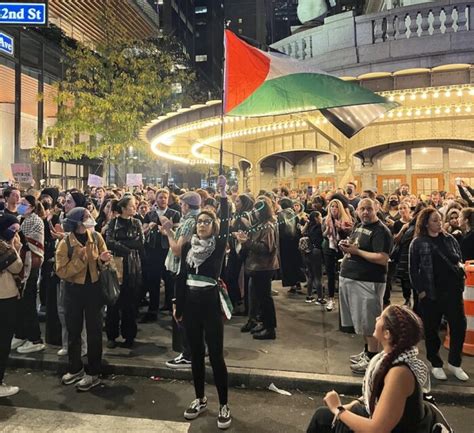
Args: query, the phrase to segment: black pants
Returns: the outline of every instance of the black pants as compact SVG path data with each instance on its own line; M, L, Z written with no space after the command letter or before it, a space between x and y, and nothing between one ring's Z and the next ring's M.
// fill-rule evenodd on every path
M10 352L11 342L15 330L18 300L16 296L15 298L0 299L0 384L3 382L5 370Z
M403 296L406 301L409 301L411 297L412 292L413 294L413 311L414 311L418 314L419 314L418 309L418 296L417 292L413 289L410 280L402 277L401 281L401 285Z
M229 296L233 305L236 306L242 299L242 295L239 284L241 269L243 265L243 261L239 254L232 248L229 253L226 272L226 280L228 288Z
M251 273L249 282L250 298L250 306L249 317L253 320L256 316L256 312L260 311L261 313L263 325L265 329L271 330L275 329L277 325L275 308L273 299L271 293L271 289L272 277L275 271L271 270L269 271L255 271Z
M383 299L383 305L389 305L391 301L391 298L392 284L396 271L397 264L395 262L391 261L388 264L388 268L386 286Z
M219 295L216 287L205 290L188 290L187 292L183 315L184 325L191 349L192 369L196 398L204 398L205 376L205 353L204 338L208 348L210 362L213 370L214 380L219 396L219 401L221 405L227 404L228 396L228 375L223 353L224 328Z
M338 261L340 257L339 253L337 251L330 249L324 249L323 252L324 260L328 282L328 295L331 299L334 297L338 265Z
M352 433L353 431L343 423L339 420L337 421L334 429L331 427L334 417L333 413L326 407L319 407L314 414L307 429L307 433ZM364 417L368 418L368 415L366 411L364 406L360 404L356 404L356 405L352 407L351 412Z
M318 297L318 298L322 298L323 294L322 287L322 261L323 263L322 250L315 248L308 253L303 253L302 256L306 271L308 284L307 293L308 297L312 295L315 289Z
M115 304L107 307L106 322L106 332L108 340L115 340L121 334L126 341L134 341L137 334L137 325L136 321L137 313L137 295L134 289L129 287L127 279L125 279L121 287L119 298Z
M427 352L427 358L435 368L442 367L443 362L439 354L441 343L439 335L441 320L444 314L448 322L450 335L450 344L448 362L452 365L457 367L461 365L462 351L467 325L462 296L460 290L452 289L449 294L443 296L436 300L437 301L425 298L419 301L419 309L423 321L425 334L425 341Z
M159 308L160 296L160 290L161 280L163 279L165 286L165 293L164 306L170 308L172 303L173 294L174 290L172 277L165 267L165 261L167 253L167 250L162 250L150 249L147 251L146 266L146 288L148 289L150 296L149 312L157 312Z
M100 282L81 285L79 284L66 283L64 296L66 325L68 332L68 344L69 372L74 374L78 372L84 367L81 358L81 334L83 327L84 316L87 331L88 363L90 375L99 375L101 370L102 350L102 309L103 303Z
M38 291L37 286L39 274L39 269L32 269L26 283L23 293L18 305L17 324L16 322L15 337L24 340L26 339L34 343L41 342L41 334L38 317L37 308L37 295Z

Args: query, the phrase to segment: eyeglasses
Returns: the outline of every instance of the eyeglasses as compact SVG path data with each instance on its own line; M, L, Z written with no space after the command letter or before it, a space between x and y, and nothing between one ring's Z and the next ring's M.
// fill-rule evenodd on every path
M213 220L211 219L203 219L201 220L197 220L197 225L201 225L210 226L208 225L212 224Z

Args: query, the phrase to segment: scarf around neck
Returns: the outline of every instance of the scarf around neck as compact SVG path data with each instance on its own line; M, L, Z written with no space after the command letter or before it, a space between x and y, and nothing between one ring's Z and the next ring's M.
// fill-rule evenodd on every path
M418 350L415 346L403 352L393 361L392 365L404 364L408 366L414 375L421 388L424 393L429 393L431 388L429 369L424 362L417 358ZM373 357L367 369L363 383L362 392L367 412L371 415L369 404L374 385L374 380L383 360L387 354L382 351L382 352Z
M190 266L195 268L197 273L199 267L203 262L209 258L214 251L216 246L216 241L215 236L211 236L210 238L206 239L200 239L195 233L191 239L191 247L187 255L186 259L186 263Z

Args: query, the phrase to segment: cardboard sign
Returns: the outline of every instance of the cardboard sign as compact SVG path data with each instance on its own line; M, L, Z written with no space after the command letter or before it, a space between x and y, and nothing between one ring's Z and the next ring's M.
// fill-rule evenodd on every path
M92 174L89 174L88 177L87 185L89 186L98 187L102 187L104 183L104 181L103 177Z
M142 173L127 173L126 176L126 182L127 186L139 186L143 185Z
M10 165L13 177L16 181L20 183L33 184L34 182L32 172L32 168L31 164L14 163Z

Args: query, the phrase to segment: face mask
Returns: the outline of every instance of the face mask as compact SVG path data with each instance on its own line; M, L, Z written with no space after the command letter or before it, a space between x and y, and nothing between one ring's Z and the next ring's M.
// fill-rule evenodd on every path
M395 200L392 200L389 202L390 206L394 206L393 207L398 205L399 203L399 202Z
M407 196L408 195L408 191L404 190L400 193L404 196Z
M417 206L412 206L410 207L411 211L414 211L416 207Z
M348 195L349 195L353 193L353 189L349 188L347 188L346 191Z
M8 228L3 232L2 237L7 241L11 241L14 237L16 233L17 232Z
M83 220L82 224L86 229L90 229L95 227L96 225L96 221L91 217L84 221Z
M20 204L17 208L17 213L18 211L19 215L25 215L29 207L30 206L28 206L24 204Z

